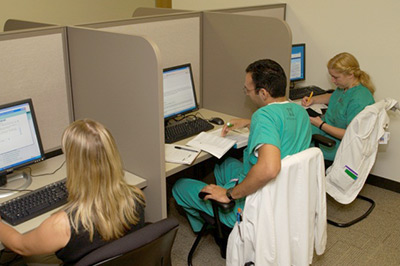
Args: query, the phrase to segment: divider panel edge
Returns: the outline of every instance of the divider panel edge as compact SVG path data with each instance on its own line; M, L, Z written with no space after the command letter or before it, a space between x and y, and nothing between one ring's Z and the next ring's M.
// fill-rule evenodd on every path
M146 195L146 220L152 222L167 217L165 174L164 149L163 136L164 132L162 88L162 73L158 56L157 46L143 37L101 31L97 30L68 27L68 34L75 119L90 118L103 123L111 132L115 138L123 160L126 170L146 179L148 184L144 191Z

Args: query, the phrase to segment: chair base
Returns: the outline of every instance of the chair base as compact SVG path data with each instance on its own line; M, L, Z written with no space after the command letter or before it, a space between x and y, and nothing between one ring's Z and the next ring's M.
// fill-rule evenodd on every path
M367 197L361 195L357 195L357 198L368 202L371 204L367 211L362 215L355 219L351 221L343 223L333 221L328 219L328 223L334 226L343 228L351 226L359 222L364 219L371 213L375 206L375 202L371 199Z
M194 243L191 248L187 259L188 266L192 266L192 258L195 251L203 235L209 230L209 226L214 228L212 229L217 231L214 235L215 242L216 242L220 249L221 257L225 259L226 257L226 249L228 237L232 228L230 228L220 223L221 229L218 230L217 221L215 221L214 217L210 216L204 212L200 212L201 217L205 220L205 222L202 227L196 238Z

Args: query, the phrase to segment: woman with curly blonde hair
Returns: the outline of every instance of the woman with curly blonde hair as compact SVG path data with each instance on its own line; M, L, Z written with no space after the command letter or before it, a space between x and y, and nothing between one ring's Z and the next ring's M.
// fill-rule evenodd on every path
M0 222L0 241L11 250L24 256L28 256L53 253L66 264L72 264L93 250L144 226L144 196L140 189L126 183L121 159L114 139L108 130L101 123L86 119L75 121L65 130L62 139L62 148L66 156L68 201L65 208L45 220L40 226L26 234L22 235L9 226Z
M331 94L326 94L313 97L309 100L309 97L304 97L302 103L305 107L316 103L329 104L328 109L324 117L309 117L312 125L312 134L321 134L334 139L337 142L334 148L330 148L323 146L320 147L324 154L324 159L333 160L340 142L344 135L347 127L355 116L367 106L375 102L373 96L375 89L369 75L361 69L357 60L354 56L349 53L344 52L337 55L330 59L327 65L328 71L331 77L331 81L338 88Z

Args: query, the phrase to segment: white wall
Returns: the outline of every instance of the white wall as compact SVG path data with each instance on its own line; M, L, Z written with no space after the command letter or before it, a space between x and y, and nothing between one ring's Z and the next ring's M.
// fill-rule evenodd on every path
M155 0L68 0L0 0L0 32L3 31L4 23L9 19L15 19L32 21L36 22L55 23L59 25L78 24L93 22L127 18L132 17L133 11L139 7L155 7Z
M380 2L373 0L330 0L289 0L280 2L287 3L286 20L292 29L293 43L305 42L307 46L307 56L306 69L307 79L304 84L315 84L325 88L332 88L326 69L326 63L331 57L340 52L346 51L355 55L359 61L361 68L370 74L377 89L374 99L379 100L389 96L400 101L400 91L397 87L400 82L400 0L385 0ZM398 162L400 157L400 114L391 114L391 123L390 127L391 137L389 145L380 147L380 151L372 173L385 178L400 182L400 166ZM277 3L279 1L257 0L172 0L172 6L177 9L202 10Z

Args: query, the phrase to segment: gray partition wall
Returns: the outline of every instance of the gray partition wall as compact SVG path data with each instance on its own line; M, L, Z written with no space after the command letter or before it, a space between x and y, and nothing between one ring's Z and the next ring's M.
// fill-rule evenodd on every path
M188 12L192 12L190 11L184 10L180 10L168 8L159 8L143 7L139 7L141 8L137 8L133 13L132 17L151 16L163 15L168 14L183 13Z
M244 84L245 72L245 68L255 60L267 58L272 59L281 64L286 73L290 73L291 36L291 32L286 22L276 18L251 16L244 15L215 13L205 12L203 19L203 53L202 76L202 91L203 107L209 109L241 117L249 118L256 108L249 98L244 96L242 88Z
M81 25L81 27L101 29L102 31L106 31L131 35L135 35L144 36L152 40L158 47L161 60L161 67L164 68L187 63L192 63L193 75L197 95L200 96L201 86L200 80L201 52L201 20L202 12L188 12L188 13L158 16L154 17L133 18L128 20ZM202 102L199 96L198 101Z
M286 19L286 4L284 3L280 3L278 4L271 4L258 6L240 7L236 8L232 8L213 10L211 10L215 12L226 13L238 14L255 16L272 17L278 18L284 20Z
M61 137L62 133L72 120L72 109L70 99L69 66L66 45L66 35L65 28L61 27L19 32L0 33L0 56L1 60L0 69L0 85L1 91L0 104L7 103L27 98L32 98L33 103L45 152L49 152L60 148L61 144Z
M68 28L68 36L74 107L75 119L90 118L101 122L109 129L115 138L124 162L125 170L147 179L148 186L144 191L146 195L146 221L157 221L167 216L166 203L164 148L163 138L164 132L162 88L162 72L157 52L158 48L154 43L143 37L79 28Z
M5 22L4 27L4 32L8 31L21 30L29 29L46 27L51 26L57 26L45 23L34 22L21 20L15 19L9 19Z

